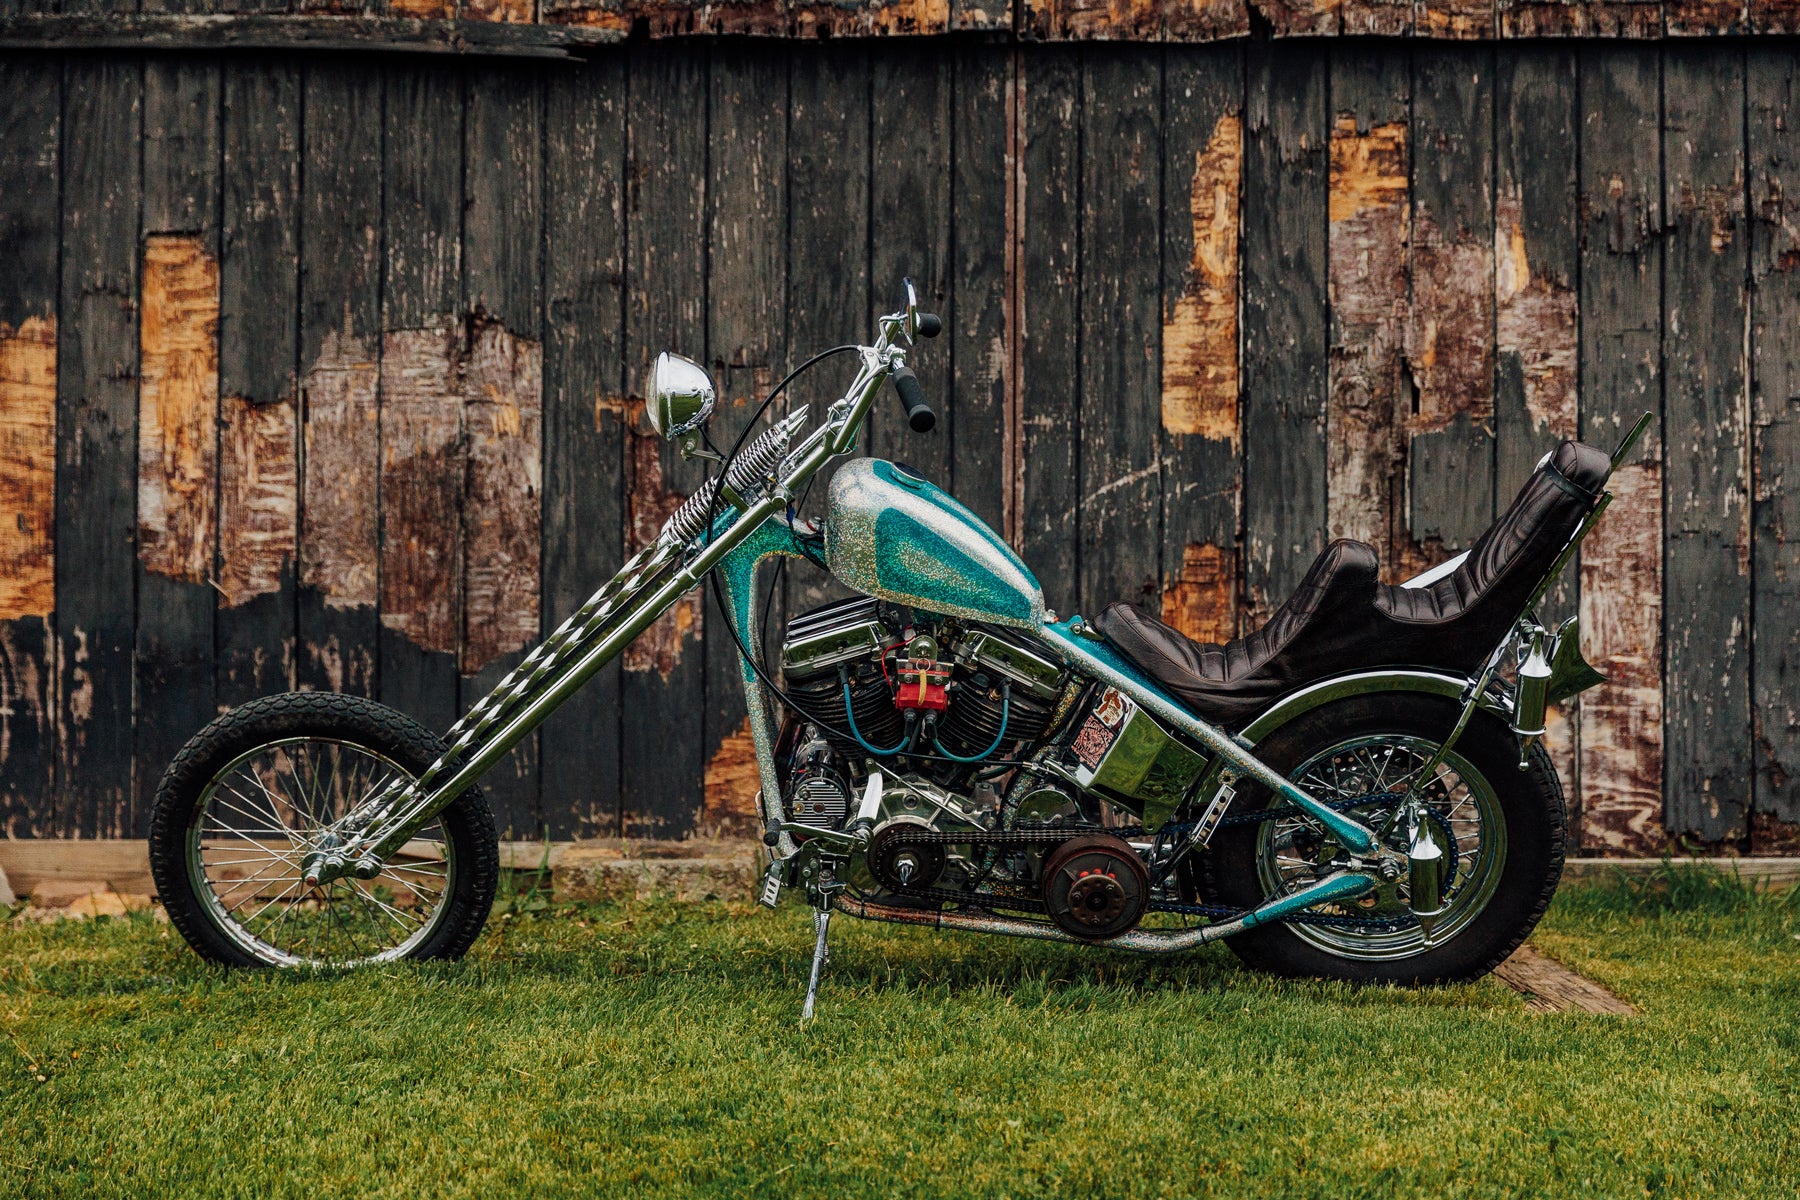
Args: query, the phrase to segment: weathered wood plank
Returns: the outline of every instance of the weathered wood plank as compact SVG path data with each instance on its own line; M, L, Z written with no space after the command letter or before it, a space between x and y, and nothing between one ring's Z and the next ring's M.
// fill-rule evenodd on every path
M1416 0L1414 17L1414 29L1420 36L1437 39L1471 40L1491 37L1496 29L1495 0ZM1426 95L1422 79L1418 95Z
M1747 5L1745 0L1663 0L1664 32L1671 37L1713 36L1739 34L1747 29Z
M607 55L587 65L546 75L544 344L545 502L542 556L543 622L553 629L625 561L623 491L624 444L622 359L625 125L625 72L623 55ZM544 819L552 837L617 835L620 831L620 669L614 666L598 675L548 719L540 731L540 781Z
M1253 0L1252 7L1258 16L1267 21L1275 37L1330 36L1338 30L1337 5L1331 0Z
M1792 0L1747 0L1744 6L1746 24L1751 31L1764 34L1790 34L1800 33L1800 4Z
M1329 144L1325 52L1318 46L1256 45L1246 48L1247 82L1243 194L1260 200L1244 217L1242 233L1243 323L1243 477L1252 483L1244 495L1245 622L1259 625L1294 589L1322 546L1327 521L1325 424L1328 378L1328 240Z
M378 401L382 248L382 127L369 116L382 110L383 76L351 61L310 63L304 82L304 189L300 198L301 302L299 324L303 461L295 674L298 687L377 695L381 445Z
M953 293L952 241L959 252L975 230L964 232L951 215L959 197L953 177L952 135L962 111L954 54L930 45L887 47L870 61L870 94L883 98L870 109L872 144L879 156L868 177L870 213L868 308L863 328L872 331L876 318L899 308L905 277L914 280L923 310L940 313L946 324L946 334L917 346L909 360L940 419L936 432L923 436L912 433L891 394L882 396L867 425L869 453L906 462L960 497L963 479L952 467L963 430L962 338ZM840 384L847 371L836 363L824 369ZM1004 153L990 146L991 167L1000 167ZM996 250L1004 244L1003 234L989 232ZM868 341L869 335L844 331L856 341Z
M1243 61L1238 47L1172 48L1165 57L1162 189L1160 391L1162 526L1160 601L1162 618L1189 636L1206 641L1227 640L1236 634L1241 567L1238 542L1242 481L1239 457L1239 242L1243 161Z
M1097 40L1158 41L1164 28L1166 14L1197 30L1212 24L1211 5L1193 4L1160 4L1150 0L1127 0L1123 4L1108 0L1021 0L1025 5L1025 28L1039 40L1068 41ZM1247 31L1247 13L1240 0L1237 4L1220 7L1236 7Z
M1500 37L1510 39L1572 37L1581 35L1589 25L1586 5L1580 0L1498 0L1496 7L1497 30Z
M1572 47L1547 45L1501 48L1496 62L1495 337L1496 504L1503 509L1546 451L1579 432L1577 403L1579 339L1576 282L1579 278L1580 242L1577 160L1576 53ZM1580 799L1575 709L1580 700L1572 700L1550 727L1546 742L1562 776L1571 807L1578 811ZM1566 570L1539 610L1546 621L1557 622L1577 612L1577 570Z
M1752 695L1756 744L1752 836L1778 822L1791 827L1800 820L1800 60L1789 47L1755 47L1747 55L1750 244L1753 310L1751 336L1753 566ZM1753 844L1753 853L1770 852Z
M1743 133L1745 90L1742 56L1693 43L1664 48L1664 212L1665 218L1664 367L1665 469L1666 819L1671 830L1716 842L1744 836L1751 787L1749 446L1748 441L1748 231L1744 228L1745 172Z
M224 65L224 221L221 257L219 558L215 690L219 703L227 705L291 688L294 671L295 621L294 573L298 512L297 394L298 204L302 93L300 73L290 66L257 62Z
M1017 505L1021 555L1039 577L1049 604L1062 613L1074 611L1078 575L1077 542L1081 359L1077 349L1079 318L1081 174L1078 140L1066 135L1084 119L1078 51L1052 47L1024 56L1019 118L1023 180L1019 205L1025 230L1019 255L1022 307L1019 317L1020 471Z
M647 47L630 58L627 277L626 385L640 400L656 354L666 348L700 359L705 358L707 49L703 44L668 44ZM629 722L621 747L625 831L632 836L682 837L692 831L703 808L705 670L703 594L696 590L680 601L626 651L622 702ZM665 520L704 477L699 464L682 462L672 448L634 421L631 428L627 539L632 552L653 540Z
M945 405L954 464L949 476L959 499L997 531L1005 531L1007 482L1006 439L1011 366L1007 336L1008 188L1011 182L1007 119L1011 68L1010 53L997 46L970 44L959 47L954 57L954 111L948 194L943 197L948 216L943 227L954 230L953 265L945 335L918 348L918 367L932 371L920 379L944 378L953 361L954 381ZM930 439L909 433L897 409L891 409L887 427L907 440L907 454ZM891 271L875 270L872 280L877 308L895 285ZM920 215L931 220L933 209L922 206Z
M1080 448L1079 599L1084 611L1094 612L1115 601L1128 600L1160 608L1161 404L1154 367L1159 357L1162 299L1159 293L1161 175L1160 62L1128 48L1089 47L1083 57L1082 274L1080 285L1082 374Z
M464 613L460 652L462 707L466 710L497 685L538 638L543 446L542 441L542 98L537 71L485 65L470 71L465 95L464 246L464 311L469 322L463 383L467 468L462 511ZM503 837L541 836L537 736L525 739L484 778L484 787Z
M1414 33L1415 7L1413 0L1344 0L1339 9L1339 32L1346 36L1365 35L1401 37Z
M1403 578L1469 546L1493 521L1494 505L1493 370L1494 356L1493 119L1493 50L1488 47L1441 46L1416 54L1413 99L1412 292L1406 349L1415 392L1407 450L1408 539L1398 543L1394 571Z
M1535 1011L1554 1013L1572 1011L1619 1016L1635 1016L1636 1009L1601 985L1542 955L1529 945L1522 945L1496 968L1494 974L1499 981L1524 996L1526 1006Z
M0 93L11 98L0 118L0 262L8 264L0 276L0 836L16 837L55 832L56 734L54 637L58 259L60 186L61 64L52 61L0 58Z
M394 0L395 17L310 12L302 14L260 13L45 13L26 16L0 16L0 49L106 50L369 51L427 55L577 59L624 40L629 29L586 25L549 25L447 20L454 7L448 0Z
M788 357L781 313L786 310L787 156L787 62L749 45L720 45L711 59L711 135L707 190L709 197L708 351L719 394L715 439L728 448L784 370ZM760 832L753 801L761 782L744 707L737 641L709 597L701 598L706 606L705 757L703 831ZM776 632L782 625L778 597L767 627ZM748 645L762 634L755 628L734 631ZM787 408L777 399L770 416L781 416Z
M1660 37L1664 28L1664 0L1586 0L1583 4L1583 23L1578 27L1582 36L1637 40Z
M217 472L219 261L220 67L214 62L152 60L145 64L143 258L139 322L141 377L139 393L137 526L139 563L134 696L134 826L141 833L149 800L162 772L181 745L214 716L213 693Z
M462 608L461 519L466 460L463 443L461 359L465 324L460 320L463 146L461 136L463 85L460 71L406 66L394 69L387 78L385 103L383 332L380 365L381 520L379 681L382 699L435 729L447 728L458 708L457 659Z
M896 282L877 281L872 290L869 269L871 178L870 54L862 48L845 44L799 49L790 57L789 192L790 218L787 254L788 354L794 364L833 345L864 343L871 336L868 315L881 296L892 296ZM790 617L847 592L827 576L797 561L788 570L785 608ZM841 360L822 366L794 384L793 396L812 404L815 420L840 393L854 371ZM829 471L820 473L814 495L822 496L829 483Z
M1332 54L1329 226L1329 278L1331 301L1330 387L1327 420L1327 506L1329 535L1363 540L1377 548L1389 578L1403 578L1416 555L1410 545L1406 517L1406 436L1412 396L1406 364L1410 280L1411 56L1403 50L1340 46Z
M64 141L59 327L68 331L59 338L55 541L59 559L56 575L58 793L56 832L85 837L131 834L132 656L134 622L137 335L135 301L138 291L142 80L140 65L120 59L73 59L65 67L62 127L85 131Z
M1580 63L1581 173L1581 418L1583 441L1613 444L1644 409L1661 409L1663 224L1659 122L1660 69L1656 49L1622 44L1584 48ZM1616 498L1597 533L1584 546L1580 567L1580 603L1586 655L1610 680L1582 697L1579 738L1582 797L1581 847L1616 854L1654 854L1663 850L1662 569L1662 430L1655 424L1609 485Z

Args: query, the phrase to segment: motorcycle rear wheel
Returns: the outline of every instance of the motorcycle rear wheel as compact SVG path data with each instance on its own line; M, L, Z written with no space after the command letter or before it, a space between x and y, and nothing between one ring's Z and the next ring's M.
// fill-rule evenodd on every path
M1567 820L1561 784L1542 745L1535 746L1521 772L1516 737L1502 720L1479 710L1423 791L1435 830L1455 863L1429 945L1409 909L1405 876L1358 903L1312 910L1336 921L1276 923L1227 939L1246 965L1272 974L1373 983L1432 984L1476 979L1492 970L1525 940L1545 911L1561 878ZM1264 761L1330 803L1381 792L1423 764L1454 726L1460 705L1442 697L1414 693L1347 698L1304 715L1267 737L1257 748ZM1265 822L1225 826L1190 876L1210 902L1247 909L1310 881L1337 849L1324 829L1309 819L1290 813ZM1286 806L1265 788L1250 784L1234 798L1228 818ZM1379 830L1394 813L1391 800L1351 809ZM1404 851L1404 835L1395 820L1383 835L1385 844Z
M157 890L171 921L189 944L206 959L234 966L351 967L402 959L455 959L467 951L485 924L498 881L498 844L491 812L477 788L468 789L422 829L371 881L346 877L311 887L301 878L301 864L330 823L392 782L416 779L444 748L440 739L404 714L360 697L331 693L292 693L263 698L224 713L193 737L174 758L159 784L151 814L150 859Z

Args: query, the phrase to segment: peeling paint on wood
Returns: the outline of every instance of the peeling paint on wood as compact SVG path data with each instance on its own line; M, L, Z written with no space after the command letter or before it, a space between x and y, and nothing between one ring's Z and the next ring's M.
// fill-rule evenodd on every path
M304 521L301 550L301 583L317 590L330 608L373 607L377 602L379 573L377 479L369 447L381 437L377 398L378 368L374 351L353 338L332 332L325 337L318 359L302 379L305 459Z
M1750 31L1763 34L1791 34L1800 33L1800 0L1747 0L1745 7L1745 18Z
M1329 275L1333 325L1327 429L1328 522L1331 536L1351 538L1374 545L1385 561L1394 558L1396 536L1403 536L1404 469L1402 392L1408 307L1409 168L1408 126L1399 120L1361 129L1355 114L1340 114L1332 130L1329 206Z
M1337 32L1339 7L1342 0L1251 0L1256 11L1269 22L1275 37L1330 36Z
M761 823L757 813L755 798L761 786L761 777L749 721L746 717L741 725L723 739L719 747L708 760L704 775L704 809L700 825L706 832L718 834L747 834L760 832Z
M1237 561L1235 550L1207 543L1189 543L1184 547L1179 573L1165 585L1162 594L1162 620L1195 641L1222 644L1236 636Z
M1245 0L1167 0L1162 6L1164 15L1164 35L1168 41L1204 42L1244 36L1250 32L1249 8Z
M1623 465L1608 484L1615 497L1596 536L1584 543L1580 565L1580 601L1584 656L1609 678L1606 683L1582 695L1579 769L1583 788L1582 848L1618 855L1656 855L1664 850L1662 732L1662 472L1659 464Z
M490 22L516 24L529 24L535 21L535 0L462 0L458 15L465 19ZM403 4L429 4L447 3L447 0L396 0Z
M1667 34L1675 37L1728 35L1743 32L1745 28L1746 0L1664 0L1663 7L1664 28Z
M1589 24L1588 7L1582 0L1498 0L1498 35L1507 38L1580 37Z
M31 317L15 328L0 321L0 621L51 614L55 598L55 497L57 356L55 318Z
M1406 36L1414 31L1414 0L1345 0L1339 9L1340 33L1345 36Z
M456 14L456 0L389 0L388 8L394 15L425 20L441 20L453 18Z
M1749 853L1758 856L1800 856L1800 824L1783 820L1774 813L1758 811L1750 815L1749 841L1750 845Z
M0 620L0 837L30 837L52 833L52 770L56 733L54 726L56 671L54 655L46 652L48 640L43 620Z
M1417 394L1416 414L1409 423L1413 435L1448 428L1459 415L1481 425L1492 418L1493 319L1493 283L1492 248L1466 233L1445 230L1430 210L1420 205L1413 230L1413 297L1408 332L1408 358Z
M1421 36L1438 39L1471 40L1491 37L1495 30L1495 14L1493 0L1419 0L1415 11L1414 28Z
M1242 122L1235 111L1220 117L1206 146L1196 154L1189 205L1194 249L1184 290L1163 330L1162 371L1162 423L1166 432L1236 442L1238 435L1238 220L1242 162Z
M220 551L219 590L226 607L240 606L256 596L278 593L294 558L297 519L296 438L294 403L288 399L272 404L258 404L237 395L224 400L221 422L219 520Z
M687 497L665 485L661 457L662 440L647 428L642 398L629 397L620 405L597 401L596 412L622 412L629 439L627 554L634 554L653 543L665 522ZM688 593L622 652L624 670L638 672L656 671L666 680L680 663L686 644L700 636L703 610L703 592L698 590Z
M1495 239L1496 354L1516 356L1523 377L1525 406L1534 427L1564 438L1577 436L1578 345L1577 298L1573 290L1540 272L1534 275L1522 217L1522 198L1516 190L1505 190L1497 199Z
M150 235L144 245L140 335L141 379L139 399L138 552L145 569L178 580L202 584L210 577L214 550L219 290L218 266L201 238L181 235Z
M1588 0L1582 5L1583 19L1579 31L1581 36L1625 40L1647 40L1662 36L1664 15L1662 0Z
M542 344L514 335L497 322L478 317L473 321L465 376L468 479L465 497L465 619L461 672L471 676L499 656L528 647L538 636L542 489Z
M1027 4L1027 26L1042 40L1155 40L1161 30L1163 22L1161 7L1156 0L1014 0Z
M458 368L460 329L446 319L431 327L388 332L384 338L381 365L380 431L382 450L381 620L385 627L402 634L422 649L452 653L457 650L461 598L458 524L464 480L464 459L461 424L462 396Z
M548 24L579 26L585 29L626 32L632 28L632 19L626 12L623 0L540 0L541 21Z
M792 36L804 38L932 34L946 32L950 27L950 0L865 0L860 3L798 3L789 8Z

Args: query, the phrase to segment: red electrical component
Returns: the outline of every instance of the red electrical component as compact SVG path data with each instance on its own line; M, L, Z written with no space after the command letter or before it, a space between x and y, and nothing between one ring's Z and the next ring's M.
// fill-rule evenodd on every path
M947 688L951 673L950 668L931 658L911 658L903 657L896 660L894 676L896 684L895 706L901 709L923 709L942 712L948 705Z

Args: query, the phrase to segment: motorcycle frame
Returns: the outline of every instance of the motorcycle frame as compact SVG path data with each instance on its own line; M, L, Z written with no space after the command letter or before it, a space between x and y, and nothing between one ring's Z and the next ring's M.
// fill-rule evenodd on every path
M447 733L450 748L416 780L372 798L340 823L335 845L320 849L308 863L326 863L330 874L374 872L419 829L468 788L676 602L718 569L740 641L745 703L762 785L758 800L775 865L800 855L780 791L775 763L776 717L757 672L764 667L755 586L758 569L770 557L815 557L812 531L800 527L790 508L800 489L820 470L852 448L879 391L903 367L917 318L910 307L880 319L877 343L859 348L862 363L854 381L751 499L727 493L710 531L685 541L664 530L656 545L641 552ZM1374 869L1404 867L1405 856L1383 846L1374 829L1326 805L1262 762L1255 752L1256 737L1230 732L1189 712L1114 650L1077 615L1062 621L1049 614L1032 632L1062 660L1119 690L1206 750L1214 760L1193 795L1212 796L1241 778L1257 781L1328 828L1352 857L1351 867L1234 920L1176 934L1147 933L1116 941L1130 949L1177 949L1290 915L1315 903L1352 898L1374 888ZM1358 672L1356 686L1394 690L1455 688L1465 703L1457 734L1485 696L1508 635L1478 677L1461 679L1413 671ZM1007 918L894 910L838 896L837 903L857 916L978 928L991 932L1070 940L1051 926ZM1597 502L1532 597L1529 613L1603 510L1610 494ZM793 435L805 426L802 408L772 427ZM1613 459L1615 467L1649 420L1646 413ZM1342 686L1342 680L1327 680L1296 695ZM1294 702L1291 696L1271 707L1271 714ZM1249 729L1267 725L1267 714Z

